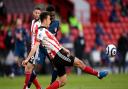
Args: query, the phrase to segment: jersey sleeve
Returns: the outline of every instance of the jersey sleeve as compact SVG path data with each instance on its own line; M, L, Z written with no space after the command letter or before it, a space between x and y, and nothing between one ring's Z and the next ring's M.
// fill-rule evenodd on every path
M38 31L37 36L37 40L41 40L39 41L43 40L43 31L39 30Z

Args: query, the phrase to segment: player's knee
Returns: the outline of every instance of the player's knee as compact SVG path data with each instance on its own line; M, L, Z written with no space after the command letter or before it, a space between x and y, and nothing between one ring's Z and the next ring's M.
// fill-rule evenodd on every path
M79 59L77 57L74 62L76 64L74 65L82 69L83 67L84 69L85 64L83 63L84 62Z
M65 83L67 82L62 82L61 85L61 87L67 84Z
M67 81L67 78L65 74L64 76L60 78L60 87L61 87L65 85Z
M62 79L60 86L61 87L65 85L66 85L67 79L63 80Z
M34 67L32 64L28 63L25 67L25 73L28 72L30 72L31 73Z

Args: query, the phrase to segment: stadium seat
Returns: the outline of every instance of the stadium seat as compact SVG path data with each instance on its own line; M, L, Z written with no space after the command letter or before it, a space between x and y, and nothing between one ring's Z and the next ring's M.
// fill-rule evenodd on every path
M84 29L84 34L86 34L84 35L89 34L89 29L85 28L87 29Z
M8 24L11 23L12 19L12 14L10 13L7 14L7 19L6 19Z

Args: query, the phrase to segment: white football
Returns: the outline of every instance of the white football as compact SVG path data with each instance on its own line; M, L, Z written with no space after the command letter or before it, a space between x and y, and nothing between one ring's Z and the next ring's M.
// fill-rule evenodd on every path
M106 54L110 57L112 57L116 55L117 50L115 45L111 44L109 44L106 48Z

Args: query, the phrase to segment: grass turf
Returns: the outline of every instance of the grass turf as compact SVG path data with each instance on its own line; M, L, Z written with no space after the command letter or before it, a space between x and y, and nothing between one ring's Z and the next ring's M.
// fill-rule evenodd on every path
M79 76L72 74L73 75L69 75L68 78L67 84L62 88L59 89L128 89L128 74L119 74L111 75L111 74L102 80L97 79L97 78L90 75L84 74L80 76ZM7 77L0 77L0 89L22 89L23 86L24 76L20 76L22 77L16 77L13 79L11 79ZM51 76L49 75L47 76L38 76L38 78L43 88L45 87L49 84ZM31 89L35 89L36 88L32 85Z

